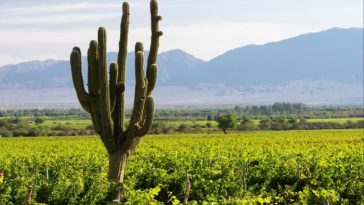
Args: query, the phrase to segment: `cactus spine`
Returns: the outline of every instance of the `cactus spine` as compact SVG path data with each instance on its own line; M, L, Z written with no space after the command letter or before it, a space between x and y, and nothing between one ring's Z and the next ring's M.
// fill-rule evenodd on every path
M78 47L74 47L71 54L70 59L73 83L80 103L85 110L91 114L93 126L96 132L100 137L108 152L109 156L109 170L108 174L109 180L123 183L124 171L126 162L129 156L133 153L141 138L146 135L152 125L154 109L154 100L151 94L156 83L157 75L157 67L156 63L159 44L159 38L162 34L158 24L162 17L158 15L158 5L156 0L151 0L150 4L151 20L151 32L152 30L150 51L147 62L146 77L144 75L144 57L143 44L139 42L135 44L135 73L136 81L134 103L132 114L128 127L124 128L125 114L125 102L124 98L125 84L125 74L127 51L127 47L129 24L129 6L127 2L123 2L123 13L120 28L120 37L118 57L117 63L111 63L109 70L109 77L107 70L107 49L106 47L107 37L105 28L100 27L98 31L98 41L92 40L90 43L87 55L88 65L88 93L85 89L81 70L81 52Z

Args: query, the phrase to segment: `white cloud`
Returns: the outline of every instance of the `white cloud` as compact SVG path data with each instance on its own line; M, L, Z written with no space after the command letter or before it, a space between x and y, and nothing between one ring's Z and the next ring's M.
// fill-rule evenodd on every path
M19 17L8 19L0 19L0 26L21 24L22 25L26 24L34 26L45 24L50 24L71 23L76 23L89 22L106 20L116 18L120 18L120 14L119 12L116 12L112 13L91 13L73 14L69 14L65 15L65 14L52 15L44 17L45 16L25 17Z
M68 2L61 4L48 4L29 6L10 6L10 5L0 8L0 12L7 15L47 15L57 13L81 12L91 12L116 11L121 11L122 5L122 0L118 3L114 3L108 2L98 3L80 2L76 3ZM133 10L138 9L146 6L140 2L133 2L129 3Z
M222 24L196 24L185 26L171 26L161 27L164 33L161 39L161 46L160 51L165 51L178 48L182 49L204 59L209 59L218 55L230 49L248 44L261 44L286 38L306 32L312 31L312 28L304 28L287 25L271 24L251 23L230 22ZM16 56L23 56L27 61L34 57L34 53L38 53L42 59L51 55L55 58L62 59L68 59L69 51L74 45L78 45L85 52L87 48L89 41L97 38L97 28L88 27L80 29L50 30L22 29L0 30L2 37L0 41L1 46L0 53L7 53ZM131 27L130 29L129 42L129 50L132 51L135 42L142 41L147 49L150 44L150 27ZM118 25L112 28L107 28L108 32L108 51L115 51L118 49L119 31ZM8 58L1 57L0 64L11 63L17 58ZM11 38L12 41L6 40Z
M339 7L342 3L332 3L332 12L317 13L325 8L316 8L312 10L300 8L300 12L311 12L307 18L301 15L294 14L295 10L288 10L293 3L278 7L274 10L264 7L264 2L231 0L227 3L219 1L213 1L205 7L206 0L197 3L191 0L182 1L174 1L160 0L160 11L164 18L160 26L165 35L161 37L160 51L164 51L179 48L206 60L214 57L228 50L249 44L262 44L287 38L304 33L323 30L333 27L345 27L356 26L363 22L357 18L358 11L349 12ZM67 59L71 48L75 45L79 45L85 53L89 40L96 39L97 28L102 25L107 28L109 36L108 41L109 51L116 51L119 39L119 28L122 2L118 3L109 0L101 3L89 2L74 3L36 4L29 6L17 6L5 5L0 8L1 17L0 22L0 65L28 60L50 58ZM129 49L133 49L135 41L143 41L147 49L149 47L150 33L149 4L144 1L135 0L130 3L131 11L131 19L129 41ZM223 4L224 10L220 13L215 11L220 11ZM267 10L271 11L270 15L266 14ZM338 15L337 11L344 11ZM323 6L318 3L316 5Z
M69 3L57 5L40 5L24 7L11 7L11 6L0 8L0 12L3 16L0 20L0 28L37 27L47 27L51 26L56 27L65 26L59 24L67 24L65 23L77 24L81 26L97 22L107 22L112 19L117 20L121 19L122 2L118 3L92 3L83 2L79 3ZM135 2L130 5L132 11L136 11L148 6Z
M79 3L69 3L53 5L41 5L22 7L23 6L17 7L5 7L0 9L0 12L15 15L37 15L48 14L64 12L81 11L100 10L120 8L121 4L109 3L102 3L104 4L96 3L81 2Z
M214 23L196 24L184 26L177 26L164 28L165 37L163 39L163 43L162 48L165 50L172 49L171 45L176 48L180 48L204 59L210 59L228 50L249 44L261 44L284 39L298 35L306 32L315 31L315 29L283 24L256 23L254 22L227 22L225 23L216 24Z
M97 28L86 27L88 28L76 29L78 28L61 30L27 29L0 29L1 38L0 39L0 65L10 64L30 60L36 60L49 58L58 59L69 59L69 53L73 46L79 46L85 55L90 40L97 39ZM147 49L149 47L150 35L150 28L131 28L129 39L129 48L131 52L134 47L135 42L140 41L144 42ZM118 49L119 35L119 29L117 24L114 28L107 28L108 34L108 51L115 51Z

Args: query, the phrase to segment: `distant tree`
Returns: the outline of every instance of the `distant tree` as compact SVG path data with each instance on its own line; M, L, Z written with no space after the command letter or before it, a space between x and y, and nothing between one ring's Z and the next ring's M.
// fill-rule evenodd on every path
M290 128L290 125L286 119L282 117L277 117L272 119L271 128L273 130L286 130Z
M182 125L181 123L177 129L178 132L186 132L187 128L188 128L186 124L182 123Z
M234 111L237 113L239 113L243 112L243 107L237 105L234 107Z
M264 119L260 120L258 127L262 130L267 130L271 129L271 123L270 119Z
M259 107L257 105L253 105L251 108L251 114L255 115L259 115L260 113Z
M242 131L255 130L256 128L256 126L252 120L245 118L247 119L243 119L237 129Z
M162 133L164 134L175 133L175 132L174 128L169 126L166 126L162 128Z
M235 127L237 123L236 115L232 114L225 114L227 115L222 115L218 117L216 121L218 122L218 126L226 135L227 133L227 129L231 129Z
M216 121L220 118L221 114L219 113L215 115L214 115L213 119Z
M13 118L9 119L9 122L15 124L16 124L21 122L20 118L16 117L18 118Z
M13 135L11 131L5 128L0 127L0 136L5 137L12 137Z
M8 127L8 122L5 120L0 120L0 127Z
M212 126L213 125L209 122L207 122L206 125L207 128L211 128Z
M162 128L165 126L161 124L162 123L156 122L154 124L153 122L151 129L151 133L156 134L158 134L162 132Z
M33 127L35 128L30 128L28 131L28 132L26 136L30 136L34 137L37 136L43 136L45 135L39 127Z
M28 130L22 127L20 128L15 129L17 130L13 130L12 134L14 137L27 136L28 134Z
M354 124L351 120L347 120L344 125L345 128L347 129L351 128L355 128L355 122Z
M44 119L38 117L34 119L34 121L37 125L38 124L44 123Z
M289 118L288 121L289 124L292 124L297 123L297 119L295 118Z
M207 121L212 121L213 119L213 117L210 113L207 117Z
M364 120L359 120L361 121L356 122L356 128L364 128ZM364 139L364 138L363 137L363 139Z

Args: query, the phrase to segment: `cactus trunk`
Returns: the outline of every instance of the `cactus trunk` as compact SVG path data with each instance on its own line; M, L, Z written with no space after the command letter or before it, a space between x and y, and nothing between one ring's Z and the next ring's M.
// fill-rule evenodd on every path
M88 93L85 89L81 70L81 50L77 47L73 48L70 58L72 73L72 78L79 101L82 107L91 114L93 126L96 132L100 137L109 155L109 169L108 176L110 181L117 182L123 182L126 163L128 158L135 150L141 138L146 135L152 125L154 109L154 100L151 94L156 83L157 75L157 67L156 63L159 44L159 38L162 34L158 26L161 16L158 16L158 5L156 0L151 0L150 4L152 32L150 50L147 62L146 75L144 73L144 55L143 44L139 42L135 44L135 76L136 80L134 100L134 105L130 122L127 128L124 127L125 115L125 81L128 33L130 10L127 2L123 2L123 13L120 28L120 37L118 59L118 63L111 63L108 72L107 55L107 33L105 28L100 27L98 31L98 41L92 40L87 53L88 67Z
M123 152L123 150L121 149L119 149L114 153L109 154L109 168L108 172L109 180L116 182L119 182L123 183L125 168L128 157L128 156L127 152Z

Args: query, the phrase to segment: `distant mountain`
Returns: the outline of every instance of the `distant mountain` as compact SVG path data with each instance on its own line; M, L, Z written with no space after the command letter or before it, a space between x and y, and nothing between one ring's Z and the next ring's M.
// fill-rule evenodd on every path
M164 52L159 54L157 59L158 69L158 77L157 86L173 85L178 84L183 84L185 79L189 77L188 75L193 75L194 68L204 63L204 61L193 56L179 49L177 49ZM135 62L134 52L128 53L127 62L127 74L126 76L128 84L134 84L135 80L135 71L134 67L135 65L134 60ZM108 62L112 61L116 62L117 56L117 52L113 52L108 54ZM147 58L149 53L147 50L145 53L145 58L144 62L146 68Z
M69 61L55 60L47 60L45 61L33 61L0 67L0 89L19 88L25 88L42 89L72 87L72 82ZM176 49L159 54L158 60L159 70L159 78L158 85L164 85L169 82L173 82L174 80L179 78L178 74L181 70L182 72L189 70L205 62L181 50ZM128 83L130 84L134 83L134 52L129 52L127 59L127 75ZM117 61L117 52L110 52L108 55L108 62ZM87 60L85 56L83 59L83 71L86 77ZM145 63L149 53L145 52Z
M363 28L341 29L335 28L322 32L305 34L289 39L263 45L250 45L234 49L223 54L202 65L197 68L198 72L191 76L191 81L193 85L206 83L210 84L223 83L233 86L269 84L280 84L298 80L326 80L344 83L363 83Z
M48 88L67 87L71 84L70 77L69 65L68 61L54 60L47 60L45 61L34 61L26 62L14 65L8 65L0 68L0 89L10 89L32 88L37 89Z
M184 85L186 80L192 75L194 75L196 67L205 63L206 62L193 56L181 50L177 49L176 50L172 50L168 52L162 53L158 56L158 65L160 69L158 82L157 82L159 86L166 85L174 85L179 84Z
M159 87L154 94L165 104L194 103L210 104L256 102L261 103L280 100L289 101L345 103L363 102L363 28L342 29L335 28L326 31L306 34L280 41L261 45L249 45L231 50L207 62L197 58L179 49L173 50L159 54L158 59L159 68L157 85ZM34 61L0 67L0 97L0 104L10 104L14 102L25 102L26 92L35 94L28 101L34 103L38 101L55 103L60 102L66 102L77 103L74 93L71 78L69 61L48 60L46 61ZM134 53L130 52L127 58L127 91L132 92L134 85ZM117 53L111 51L108 55L108 62L116 61ZM83 70L86 77L86 70L87 64L86 57L83 57ZM63 96L58 100L57 95ZM149 52L145 52L146 59ZM22 98L16 97L22 94Z

